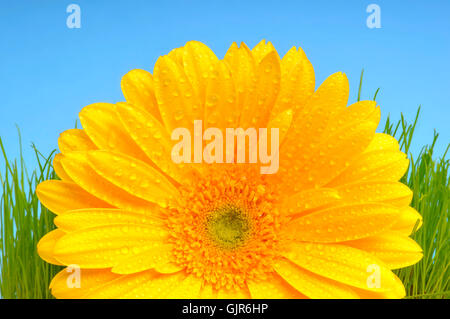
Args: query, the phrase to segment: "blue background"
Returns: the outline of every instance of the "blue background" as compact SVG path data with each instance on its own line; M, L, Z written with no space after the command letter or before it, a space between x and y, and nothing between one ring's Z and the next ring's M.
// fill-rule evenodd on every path
M348 1L176 1L63 1L59 0L17 1L1 1L0 8L0 134L10 155L16 156L18 152L17 123L22 133L26 161L31 162L32 154L30 146L33 141L45 155L56 147L59 133L74 126L78 113L83 106L96 102L116 102L124 99L120 90L120 79L129 69L142 68L151 71L157 58L190 40L200 40L209 46L222 58L231 43L245 41L251 48L264 38L271 41L282 56L291 46L302 46L315 68L317 86L330 74L341 70L347 74L351 87L350 103L355 101L361 68L366 69L362 97L371 100L376 89L381 88L377 100L382 108L382 122L388 114L397 120L402 111L408 119L413 119L418 106L422 104L422 112L413 146L413 152L417 153L421 146L431 141L434 128L441 134L437 152L441 153L450 139L449 119L450 81L450 1ZM381 7L381 29L370 29L365 25L368 14L365 9L372 2ZM81 6L81 29L68 29L66 8L71 2Z

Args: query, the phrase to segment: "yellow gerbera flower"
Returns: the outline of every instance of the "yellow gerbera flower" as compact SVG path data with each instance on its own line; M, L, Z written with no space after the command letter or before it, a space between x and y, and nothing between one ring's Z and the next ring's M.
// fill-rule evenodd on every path
M410 189L398 181L408 168L408 160L395 139L385 134L375 133L380 117L380 110L373 101L363 101L347 106L349 87L344 73L333 74L315 91L314 69L303 51L294 47L281 59L271 43L263 41L250 51L244 43L239 48L234 42L222 61L204 44L192 41L157 60L153 75L144 70L133 70L124 76L121 83L126 102L114 104L99 103L86 106L80 113L81 129L66 130L58 140L61 153L54 158L54 168L61 180L45 181L38 186L37 193L42 203L57 215L54 221L58 228L42 238L38 245L38 253L47 262L71 267L57 274L50 285L53 295L60 298L388 298L400 298L405 295L404 286L391 270L414 264L423 257L421 249L409 236L421 215L409 206L412 196ZM195 120L202 120L204 128L279 128L279 171L274 174L260 174L260 164L237 164L175 163L170 156L174 145L170 132L177 128L192 128ZM80 267L80 287L71 288L73 265Z

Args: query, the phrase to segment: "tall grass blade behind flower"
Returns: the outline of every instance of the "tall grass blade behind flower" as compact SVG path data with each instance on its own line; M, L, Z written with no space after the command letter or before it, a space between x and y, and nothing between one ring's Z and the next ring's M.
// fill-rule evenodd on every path
M43 261L37 254L37 243L42 236L54 228L53 221L54 214L41 205L35 193L36 185L45 180L56 177L51 164L55 151L45 158L33 145L38 168L29 175L22 154L22 147L19 134L20 158L12 161L7 156L3 143L0 137L0 146L5 165L0 171L0 180L2 186L0 208L0 252L0 297L9 299L34 298L52 298L48 288L52 277L56 274L60 267L51 265Z
M411 206L417 209L423 217L423 226L411 236L422 248L424 252L424 256L422 260L413 266L397 270L397 274L404 283L407 293L407 298L449 298L450 294L449 280L450 276L449 234L449 210L450 194L449 169L450 161L446 158L450 144L443 156L437 160L433 160L433 150L439 135L435 133L432 144L424 147L416 160L410 155L410 166L407 173L401 180L413 190L413 198ZM416 121L400 131L403 139L401 144L404 150L408 149ZM405 123L402 117L401 124Z
M401 148L408 155L410 162L408 170L401 180L405 184L413 191L413 199L411 205L423 216L423 226L411 236L422 248L424 253L424 258L415 265L394 271L405 285L407 298L448 298L450 294L449 279L450 279L449 228L448 222L449 218L450 186L449 172L450 160L446 159L450 145L439 159L433 159L433 151L439 136L435 131L432 143L423 147L416 160L409 151L421 109L419 105L414 121L409 125L401 113L401 119L394 125L388 116L385 125L384 132L397 138Z

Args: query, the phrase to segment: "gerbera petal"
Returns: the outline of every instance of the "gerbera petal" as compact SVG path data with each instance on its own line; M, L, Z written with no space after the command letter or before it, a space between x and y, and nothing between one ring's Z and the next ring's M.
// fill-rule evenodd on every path
M62 154L75 151L85 151L97 149L96 145L93 143L84 130L80 129L69 129L60 134L58 141L58 147Z
M139 148L123 126L119 118L114 109L114 105L106 103L96 103L83 108L79 115L83 127L89 137L100 149L111 150L118 152L121 152L142 160L147 160L147 158L140 148Z
M277 274L275 273L265 280L257 281L249 281L247 284L252 298L255 299L302 299L306 297L290 285Z
M146 111L137 109L126 103L117 103L116 110L123 124L136 143L152 161L157 167L176 181L181 183L186 182L187 168L183 163L175 164L171 158L172 141L164 126L154 117Z
M396 222L392 225L391 229L406 235L407 236L411 235L415 226L417 231L422 225L423 219L419 212L415 209L411 207L405 207L401 209L399 217Z
M122 77L121 84L122 91L125 97L125 99L133 105L137 106L147 111L155 117L156 119L161 120L161 118L155 95L154 90L153 76L148 71L137 69L135 69L130 71Z
M53 168L55 171L55 172L60 179L67 182L73 182L71 178L69 176L65 171L61 164L62 154L56 154L53 160Z
M279 258L274 267L278 274L292 286L300 292L310 298L329 299L358 299L358 295L353 290L347 286L342 284L319 276L298 266L287 260Z
M266 40L261 40L251 51L254 57L256 62L259 63L268 55L273 52L276 53L277 58L279 59L278 52L277 54L276 50L271 42L269 40L266 44Z
M84 208L103 207L112 207L111 205L90 194L74 183L55 180L48 180L39 184L36 189L36 193L42 204L55 214L59 214L71 210Z
M167 230L150 225L114 224L115 225L100 226L91 228L87 228L68 233L59 239L54 248L54 255L57 260L66 265L76 264L83 268L104 268L113 267L119 264L121 260L126 259L131 256L135 256L142 251L163 245L163 241L168 235Z
M400 207L408 206L412 200L413 194L409 187L400 182L378 181L371 181L367 182L358 182L337 187L336 188L342 198L345 202L352 203L377 202L381 202Z
M112 268L112 272L120 274L128 274L135 273L153 268L156 272L168 274L177 272L183 269L183 268L173 263L171 259L172 257L172 245L167 245L158 242L154 243L150 243L148 248L143 251L137 247L133 247L135 254L122 260Z
M376 107L376 101L371 101L366 100L364 101L360 101L350 105L337 115L330 124L327 129L327 135L330 136L334 134L338 131L344 131L359 123L363 121L372 120L378 124L380 115L380 109Z
M369 237L347 242L346 245L360 249L370 253L382 261L391 269L396 269L409 266L415 264L421 259L423 255L421 247L412 239L398 232L390 231L391 232L386 232Z
M277 175L284 177L283 182L283 188L287 191L292 191L297 192L307 184L316 183L314 179L309 180L305 173L310 171L313 160L320 155L320 150L318 146L324 133L330 119L337 114L343 111L346 105L348 97L348 81L345 75L341 73L337 73L326 79L326 80L312 96L305 107L298 109L294 116L291 126L280 148L280 168ZM333 141L332 146L336 147L341 146L342 140L337 141ZM319 170L329 173L330 170L324 170L322 165ZM329 162L324 165L328 166ZM304 184L298 185L299 182Z
M397 278L383 262L377 258L366 252L355 248L343 245L303 243L292 243L291 248L288 252L282 253L285 257L299 266L321 276L352 286L371 291L390 291L399 292L404 296L405 293L403 285L397 279ZM371 276L375 276L375 281L372 286Z
M377 292L379 291L371 291L358 288L354 287L351 288L358 294L361 299L402 299L405 295L405 291L406 290L402 289L383 291ZM398 287L404 286L400 279L396 276L395 275L395 280L397 283Z
M376 133L373 140L371 142L365 151L366 153L368 152L385 150L388 151L398 151L399 149L399 144L397 140L393 137L387 134L383 133Z
M267 131L270 132L272 128L278 128L279 132L279 144L282 144L286 135L289 130L293 117L293 110L292 112L291 108L280 113L271 119L270 120L267 126Z
M321 140L322 136L326 131L326 128L331 119L345 110L348 99L349 89L348 79L345 74L338 72L328 77L311 97L308 101L307 105L296 112L289 134L290 139L285 141L286 149L294 148L299 151L301 148L296 142L297 140L309 148L311 143L316 143ZM287 142L294 143L291 145Z
M101 177L101 176L94 171L88 163L87 154L78 152L66 154L62 160L62 164L65 170L72 179L85 190L96 197L101 199L113 206L124 209L144 214L147 214L153 211L154 204L134 196ZM109 207L107 206L88 206L74 207L70 209L94 207ZM61 193L60 201L63 201L66 194Z
M184 51L184 47L180 47L172 50L168 53L168 56L174 61L182 68L184 68L183 59Z
M183 59L184 71L202 104L204 103L208 79L211 75L211 71L218 60L218 59L211 49L203 43L196 41L188 41L184 47L183 54Z
M158 59L155 65L154 72L154 77L155 91L161 116L166 127L169 132L176 128L192 128L194 120L199 120L203 118L203 101L200 100L186 75L179 65L168 56L163 56Z
M348 167L335 178L326 185L332 187L349 183L360 181L382 180L389 181L398 181L405 173L409 165L409 161L404 153L397 151L391 151L383 150L377 151L365 152L356 157L353 161L350 162Z
M344 145L351 145L353 150L352 156L347 155L346 161L344 163L347 167L350 162L356 155L365 151L375 137L375 130L380 120L381 114L380 109L374 101L361 101L347 107L332 120L327 126L326 132L323 135L322 141L318 147L320 157L322 152L328 156L328 158L341 155L342 149L333 149L333 145L338 141L342 140ZM332 159L331 165L335 172L339 173L343 168L334 166L335 159ZM363 126L369 129L365 131L360 129ZM360 135L355 137L355 133ZM353 142L350 138L354 138Z
M304 52L299 46L298 50L297 47L293 46L292 48L288 50L281 60L281 70L282 78L286 78L289 74L290 72L298 63L300 61L306 56Z
M252 54L248 47L243 42L239 48L235 42L230 47L225 55L224 60L229 67L231 72L236 89L236 98L237 112L240 116L243 113L248 112L252 102L249 98L251 96L250 91L255 91L256 73L256 65ZM238 127L249 127L248 123L244 123L237 126Z
M297 216L303 212L307 211L309 212L314 210L328 205L332 203L339 202L340 197L338 191L334 189L328 188L320 188L316 189L311 189L300 192L291 196L284 200L280 206L280 210L290 215L295 215Z
M217 298L220 299L249 299L250 297L250 293L246 285L245 287L243 287L232 289L228 289L224 288L222 289L218 289L217 294Z
M131 212L119 209L109 208L91 208L68 211L55 217L54 222L58 227L66 232L72 232L80 229L117 224L145 224L164 227L164 222L159 217L158 209L155 206L155 211L150 214L144 216L141 214Z
M302 49L299 48L297 55L297 62L292 66L288 63L283 62L284 60L290 58L285 56L281 62L282 69L281 88L275 104L271 112L273 117L279 114L279 113L288 109L292 109L294 112L305 105L307 100L311 97L314 92L315 86L315 76L313 66L307 58ZM290 66L286 66L287 63Z
M122 276L99 287L86 295L87 298L100 299L114 299L121 298L125 299L130 298L135 299L139 298L152 299L157 299L164 298L186 275L182 273L177 273L169 275L159 274L151 270L133 274Z
M202 280L194 275L189 275L182 281L177 284L174 288L169 290L165 298L174 299L195 299L199 298L199 295L202 284Z
M381 232L389 228L395 221L399 214L399 209L393 206L379 203L365 203L338 207L334 207L308 214L295 219L288 224L286 230L294 240L327 243L339 242L357 239L367 237Z
M75 270L72 268L65 268L58 273L53 279L50 285L51 292L56 298L63 299L75 299L84 298L84 295L105 284L116 279L121 275L114 274L108 269L79 269L79 287L74 285L77 283L72 282Z
M237 127L238 118L239 114L237 108L235 86L229 69L224 61L218 61L211 66L212 71L209 77L208 85L206 89L205 108L205 127L216 127L223 130L224 133L226 128L232 128Z
M55 259L53 255L54 247L56 243L61 237L65 235L64 231L58 229L54 229L56 230L51 231L42 237L39 241L37 245L37 251L40 257L47 262L52 264L59 265L63 265L59 261Z
M173 184L166 179L163 175L150 166L143 162L128 156L107 151L90 151L87 156L89 163L95 172L116 186L137 197L147 201L156 203L164 207L170 202L178 195L178 191Z
M269 120L270 112L273 107L278 95L280 88L280 83L281 75L279 58L275 51L272 51L263 58L256 70L256 81L255 90L249 93L248 107L244 109L241 115L240 124L243 128L253 127L254 128L266 127Z
M322 186L331 180L346 168L349 164L349 159L351 159L353 155L361 153L365 149L372 139L376 129L377 123L371 122L364 122L356 126L350 128L346 131L331 137L318 146L318 149L326 151L320 152L315 158L311 159L311 166L308 165L302 169L307 169L310 167L309 171L306 173L308 184ZM328 167L328 169L323 169L324 167Z

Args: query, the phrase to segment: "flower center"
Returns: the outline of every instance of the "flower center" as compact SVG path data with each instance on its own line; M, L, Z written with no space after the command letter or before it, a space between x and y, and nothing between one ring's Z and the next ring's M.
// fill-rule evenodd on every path
M259 167L243 166L211 166L200 174L194 173L192 184L180 187L181 194L178 205L170 210L166 222L171 231L169 240L173 247L173 257L175 263L185 268L185 271L202 279L205 285L209 285L216 289L236 289L244 287L247 280L265 280L273 270L273 261L280 248L280 228L285 219L276 206L279 196L278 192L273 185L266 182L259 171Z
M230 205L228 205L212 212L206 221L206 226L207 232L213 242L214 242L219 246L223 248L232 249L239 247L244 243L250 232L250 225L248 216L241 208Z

